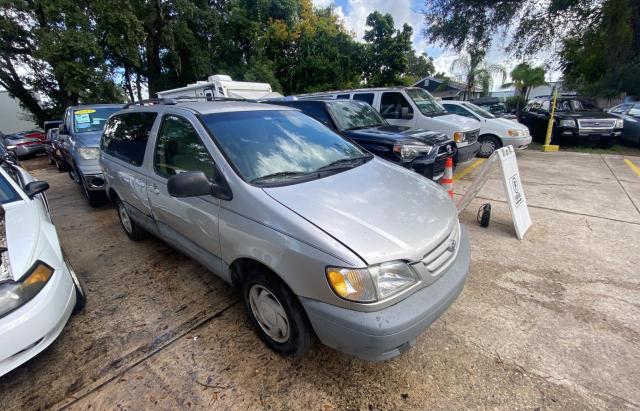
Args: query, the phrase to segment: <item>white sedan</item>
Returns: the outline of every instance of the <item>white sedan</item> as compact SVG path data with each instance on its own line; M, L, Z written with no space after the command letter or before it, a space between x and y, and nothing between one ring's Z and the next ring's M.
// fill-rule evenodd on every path
M515 121L499 118L480 107L467 101L443 101L442 104L450 114L451 113L471 118L480 122L480 134L478 140L481 145L480 149L477 155L480 157L488 157L498 148L511 145L516 149L524 149L531 143L532 139L529 130L526 126Z
M0 377L37 355L58 337L72 313L83 308L86 300L80 281L64 257L55 228L51 221L44 191L50 186L45 182L36 180L21 168L0 158L0 256Z

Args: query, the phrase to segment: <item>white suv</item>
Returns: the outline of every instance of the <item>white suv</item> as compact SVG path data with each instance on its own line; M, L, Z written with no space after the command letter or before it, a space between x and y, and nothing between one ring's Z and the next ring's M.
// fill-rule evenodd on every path
M531 143L532 139L529 130L526 126L515 121L499 118L478 106L472 103L464 101L443 101L442 104L450 113L474 119L480 122L480 134L478 140L481 146L477 156L482 157L488 157L497 149L501 147L511 145L516 149L524 149Z

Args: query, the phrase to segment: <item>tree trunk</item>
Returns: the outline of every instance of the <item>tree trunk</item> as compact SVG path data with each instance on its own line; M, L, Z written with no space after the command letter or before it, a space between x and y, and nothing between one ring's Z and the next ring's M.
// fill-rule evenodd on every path
M136 71L136 89L139 102L141 100L143 100L142 93L142 89L140 72L138 71Z
M135 100L131 83L131 75L129 67L126 63L124 66L124 70L125 90L127 91L129 98L131 102L134 102Z

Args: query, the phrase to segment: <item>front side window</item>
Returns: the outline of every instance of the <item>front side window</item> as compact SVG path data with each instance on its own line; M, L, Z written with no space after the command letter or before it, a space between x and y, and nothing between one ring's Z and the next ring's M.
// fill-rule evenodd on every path
M442 105L444 106L448 113L474 118L472 114L467 111L466 109L455 104L446 104Z
M291 110L257 110L253 111L207 114L202 117L204 123L238 173L245 181L255 184L278 184L300 179L306 180L320 178L323 171L329 172L329 168L340 166L342 170L355 167L372 157L358 147L315 120L300 112Z
M101 148L104 152L131 164L137 166L142 165L146 148L147 141L156 118L158 114L151 112L136 112L117 115L110 119L103 133L101 143Z
M111 114L121 109L121 107L99 107L101 108L78 109L73 111L72 115L74 132L78 133L95 132L103 130L107 121Z
M192 124L184 118L174 115L169 115L164 118L159 134L154 156L154 166L157 174L166 178L179 173L189 171L202 171L210 180L214 181L215 177L215 164L209 153Z
M380 109L380 113L384 118L393 119L408 119L413 118L413 109L409 103L400 92L384 92L381 97Z
M447 113L443 106L435 100L428 92L420 88L410 88L405 91L413 101L423 115L428 116L441 115Z
M359 103L350 101L348 102L333 102L327 105L328 108L335 119L339 130L344 131L387 125L384 120L369 104Z
M374 98L374 94L372 93L357 93L353 95L353 100L356 100L365 102L371 105L373 105Z
M20 198L18 194L11 185L1 173L0 175L0 204L4 204L19 200Z

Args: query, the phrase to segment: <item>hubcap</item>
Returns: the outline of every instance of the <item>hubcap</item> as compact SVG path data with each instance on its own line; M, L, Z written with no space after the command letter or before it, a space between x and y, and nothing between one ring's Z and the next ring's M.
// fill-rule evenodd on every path
M491 140L484 140L481 145L480 152L484 155L489 155L491 154L495 151L496 147L495 143Z
M285 343L289 338L289 323L287 315L284 309L275 296L266 288L260 285L253 285L249 292L249 301L252 312L260 327L270 338L279 343Z
M127 233L131 233L132 231L132 226L131 221L123 204L121 203L122 202L118 203L118 213L122 224Z

